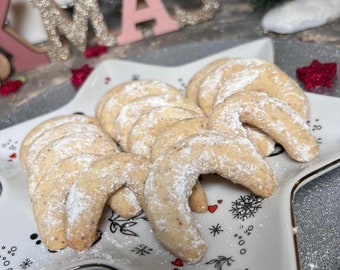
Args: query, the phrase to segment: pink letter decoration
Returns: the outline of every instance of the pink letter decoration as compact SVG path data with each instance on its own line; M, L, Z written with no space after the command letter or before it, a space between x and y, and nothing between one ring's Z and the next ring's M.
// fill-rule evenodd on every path
M174 19L170 17L163 4L160 0L145 0L147 7L140 9L137 8L138 0L123 1L122 12L122 26L121 33L117 39L119 44L124 44L137 41L143 39L143 35L137 28L138 23L146 22L151 20L155 20L155 25L153 29L155 35L159 35L167 33L176 31L180 29L179 23Z

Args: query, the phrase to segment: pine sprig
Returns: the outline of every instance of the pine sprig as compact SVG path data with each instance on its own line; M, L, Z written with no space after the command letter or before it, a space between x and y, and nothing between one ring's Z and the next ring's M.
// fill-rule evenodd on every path
M250 2L255 10L266 9L275 5L279 3L285 1L283 0L250 0Z

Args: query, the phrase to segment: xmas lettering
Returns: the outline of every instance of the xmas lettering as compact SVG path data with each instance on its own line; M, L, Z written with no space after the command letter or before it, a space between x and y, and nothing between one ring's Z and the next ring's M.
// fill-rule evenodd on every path
M86 49L88 32L88 22L90 22L94 31L95 36L101 44L109 47L125 44L143 39L143 35L136 25L144 22L155 21L152 29L155 36L176 31L185 26L204 22L213 18L217 12L220 5L219 0L202 0L202 6L199 10L191 11L186 11L179 7L174 7L174 13L173 17L169 14L161 0L144 0L145 6L138 9L138 0L124 0L122 3L122 9L121 28L118 34L108 30L102 14L98 5L97 0L78 0L74 2L73 14L71 19L53 0L30 0L34 7L38 8L41 14L42 20L48 36L49 46L48 56L53 62L61 59L65 60L69 57L70 53L69 49L62 44L60 31L78 50L83 51Z

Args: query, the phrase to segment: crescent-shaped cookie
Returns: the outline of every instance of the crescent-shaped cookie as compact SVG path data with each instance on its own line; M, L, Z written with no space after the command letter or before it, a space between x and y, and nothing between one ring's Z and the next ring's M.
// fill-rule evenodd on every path
M198 102L198 94L200 90L200 86L202 82L209 73L216 68L229 60L228 58L222 58L224 59L219 59L212 62L207 65L201 69L196 73L194 75L190 80L187 85L185 94L187 98L188 98L196 103Z
M288 104L295 110L306 120L309 114L309 107L307 98L304 92L295 81L274 64L265 61L261 61L261 65L255 68L251 65L245 67L237 72L230 74L224 80L222 85L215 96L212 108L216 106L220 103L227 97L234 93L241 91L257 91L264 92L272 96L282 100ZM260 60L257 59L256 62Z
M303 91L296 82L274 64L263 60L252 58L247 59L237 58L232 58L219 65L209 72L201 83L198 95L198 103L204 112L209 116L213 108L221 102L227 97L234 93L241 91L262 91L285 101L297 111L300 115L306 119L308 115L308 101Z
M201 117L203 113L199 113L179 107L173 107L165 106L163 107L157 107L153 109L147 114L142 115L138 121L133 126L128 137L128 151L137 154L150 158L155 139L162 133L165 128L180 120ZM194 190L194 193L190 200L190 206L194 212L204 212L207 208L207 198L198 180Z
M127 103L133 100L142 96L153 94L159 94L163 93L165 94L184 95L181 91L175 88L168 84L155 80L140 80L138 81L133 81L122 84L117 86L109 92L111 94L104 95L103 99L107 101L103 102L99 101L98 106L101 106L102 109L98 108L97 117L99 120L101 125L105 131L113 137L114 137L114 122L122 106Z
M96 132L103 133L99 125L92 123L69 122L71 123L65 123L49 129L35 139L27 148L26 154L27 158L21 163L26 171L30 172L33 163L40 151L46 146L52 142L65 136L76 133L84 132L88 131L89 132Z
M158 135L152 148L151 158L150 156L151 161L155 161L160 155L166 152L168 148L189 136L190 136L208 128L208 120L205 116L204 118L200 117L201 118L194 118L186 119L178 121L164 129L165 130ZM206 195L200 183L199 182L194 185L192 194L189 198L189 204L192 211L202 213L207 211L208 205Z
M111 97L112 96L113 96L117 93L128 84L131 82L126 82L124 83L123 83L116 85L107 91L100 99L96 105L95 110L95 114L96 118L100 119L101 117L102 111L105 105Z
M233 182L243 185L259 196L269 196L275 191L276 183L273 172L252 143L246 138L217 131L206 130L186 138L170 148L152 164L144 189L145 203L145 208L151 227L162 244L175 256L191 264L198 262L205 253L207 246L191 214L187 199L200 174L216 173Z
M195 111L203 115L202 111L197 104L185 98L181 95L157 94L159 95L147 95L133 100L124 105L121 109L119 113L114 122L114 138L117 143L121 146L123 150L127 151L127 141L128 135L134 123L143 115L147 113L154 108L163 106L180 107L190 110Z
M143 210L138 200L138 199L132 190L125 186L121 188L110 197L109 198L106 203L107 203L116 214L127 219L135 217L141 214Z
M61 116L53 117L41 123L33 129L25 139L20 150L21 154L20 156L22 165L26 171L30 174L34 171L34 164L38 154L43 148L54 141L63 137L84 132L96 132L99 134L103 134L103 132L98 121L92 117L84 115L63 115ZM140 205L132 191L124 187L118 191L107 202L114 212L122 216L128 218L138 215L141 211Z
M289 156L299 162L308 162L315 158L318 153L318 145L315 139L311 134L308 126L303 118L290 106L285 102L277 98L275 98L263 92L248 91L246 92L238 92L227 98L214 109L209 119L209 129L218 130L247 137L246 130L243 128L242 123L250 124L262 130L283 146Z
M80 132L57 139L43 148L39 153L34 161L31 172L28 179L28 191L31 196L34 194L34 191L42 176L48 169L61 160L81 153L84 154L95 154L104 156L120 152L117 146L110 137L103 133L91 132Z
M178 121L185 119L203 116L194 111L189 110L179 107L175 107L163 106L161 107L157 107L153 109L148 113L141 116L135 123L130 131L128 138L128 145L127 143L128 151L131 153L142 155L148 158L150 157L153 144L156 138L161 131L168 126Z
M172 86L156 80L137 80L135 81L128 81L117 85L112 88L105 93L101 98L97 104L95 110L95 114L97 118L101 118L101 115L106 112L102 112L107 103L110 99L120 95L128 94L129 91L132 95L132 99L137 98L142 95L155 94L165 93L172 94L182 94L182 92ZM139 92L144 88L144 94ZM115 111L114 112L115 115Z
M80 154L60 161L50 168L43 176L36 188L32 197L32 206L40 237L47 249L55 251L65 248L67 246L66 233L66 200L69 190L82 171L86 170L95 160L100 158L100 156L94 155L88 155Z
M250 125L244 124L243 126L246 131L247 135L247 136L254 144L258 149L261 154L265 157L269 156L275 151L275 147L276 143L270 136L261 130L257 128Z
M114 156L101 159L93 163L87 171L83 173L72 187L69 193L67 201L67 234L68 246L76 250L81 251L85 250L91 247L97 236L97 229L107 199L116 191L123 186L129 187L136 195L142 207L144 203L144 184L149 171L150 163L145 157L128 153L120 153Z
M224 79L232 74L238 73L241 69L250 65L255 69L262 65L262 61L255 59L230 58L222 62L218 65L215 65L215 68L209 71L201 82L199 88L197 96L197 101L199 105L205 113L209 116L211 112L214 102L216 96L218 92L223 85ZM248 78L243 78L246 80Z
M253 59L227 58L223 58L207 65L194 75L194 76L188 85L187 91L189 91L188 95L192 92L196 91L196 101L205 113L209 116L211 112L215 98L219 90L223 85L224 78L230 75L238 72L246 66L252 66L253 68L257 68L265 63L261 60ZM262 132L252 129L250 128L249 133L254 140L254 144L256 144L263 156L269 156L273 151L275 143L272 139Z
M27 150L35 139L36 139L41 135L52 128L56 127L56 126L71 122L82 123L91 123L95 125L99 125L99 121L96 119L92 117L84 115L79 114L75 114L73 115L62 115L54 117L44 121L36 126L26 135L21 144L20 149L19 158L22 165L23 166L25 166L25 160L27 160Z
M157 157L164 153L169 147L184 139L184 138L192 135L200 131L208 129L208 118L204 117L194 117L196 118L191 118L178 121L167 127L160 133L158 134L152 147L152 150L150 158L152 162L157 159Z

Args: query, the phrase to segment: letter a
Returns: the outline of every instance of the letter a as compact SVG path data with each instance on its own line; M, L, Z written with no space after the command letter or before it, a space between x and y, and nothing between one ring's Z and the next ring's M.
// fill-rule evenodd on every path
M146 22L154 19L156 23L153 29L155 35L159 35L171 32L177 31L180 27L178 22L174 19L170 17L163 4L161 0L145 0L147 7L140 9L137 8L138 0L124 0L122 8L122 21L121 34L117 38L118 44L122 45L128 43L137 41L143 39L143 35L137 28L138 23Z

